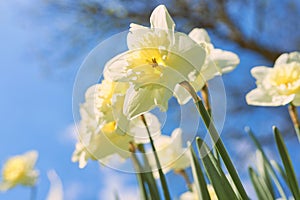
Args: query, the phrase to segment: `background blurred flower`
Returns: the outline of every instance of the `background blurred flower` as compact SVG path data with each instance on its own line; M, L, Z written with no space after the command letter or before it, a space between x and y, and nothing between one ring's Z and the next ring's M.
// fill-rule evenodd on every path
M276 60L273 68L263 66L255 67L251 70L251 73L256 80L257 88L249 92L246 96L247 103L251 105L264 106L278 106L285 105L292 102L296 106L300 105L300 52L284 53Z
M189 153L186 148L183 148L182 139L182 131L179 127L173 131L171 136L163 135L162 135L154 140L154 144L156 148L160 163L161 163L162 169L165 174L171 170L179 170L184 169L190 166L190 162ZM156 171L157 168L154 157L153 152L149 152L147 153L151 167L154 169L154 176L158 178L157 169Z
M51 170L47 172L47 175L50 182L50 188L48 193L47 198L46 200L63 200L64 195L62 182L61 182L60 178L55 171L56 170Z
M20 155L14 156L8 159L4 165L2 171L2 181L0 184L0 190L5 191L18 185L30 186L34 186L36 183L38 176L38 171L34 169L35 164L38 157L38 152L36 151L29 151L22 155Z
M192 190L194 191L188 191L184 193L180 196L180 200L198 200L199 198L197 193L195 189ZM211 199L212 200L218 200L217 196L214 189L212 185L208 184L207 187L208 192Z

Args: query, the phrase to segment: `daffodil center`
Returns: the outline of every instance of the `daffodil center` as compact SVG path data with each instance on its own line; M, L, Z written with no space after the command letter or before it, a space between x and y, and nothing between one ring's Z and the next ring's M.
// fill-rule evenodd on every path
M158 64L155 57L152 57L151 61L152 63L151 64L153 68L157 67L158 65Z
M288 95L296 93L300 91L300 64L296 63L291 63L275 67L273 71L270 75L270 79L272 84L277 87L280 93L283 94Z
M3 179L9 182L15 182L22 178L23 178L26 173L26 164L24 160L24 159L16 157L9 160L4 167L3 172Z

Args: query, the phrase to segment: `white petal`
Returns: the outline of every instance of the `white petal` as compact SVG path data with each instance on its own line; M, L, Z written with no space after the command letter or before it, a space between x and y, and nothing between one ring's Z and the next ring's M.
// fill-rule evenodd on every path
M294 51L296 52L286 53L285 53L279 56L275 62L274 67L293 62L300 62L300 52L298 52Z
M201 86L203 86L205 83L206 82L211 79L218 75L221 75L223 70L217 67L215 62L209 58L206 63L201 70L199 77L197 77L198 81L197 83ZM201 88L198 87L200 90L202 87Z
M280 106L285 105L289 103L293 100L295 96L294 94L287 96L279 95L275 96L271 96L265 91L259 88L256 88L248 93L246 96L246 100L249 105L264 106Z
M186 35L187 34L177 32L176 34L175 32L175 43L170 50L174 52L178 52L178 54L187 60L193 67L199 71L204 63L204 62L206 58L206 52L204 48L196 43L190 38ZM181 67L185 67L187 66L183 66Z
M128 63L126 59L126 56L128 52L124 52L126 53L120 54L117 56L116 56L106 63L105 68L105 72L106 76L110 77L113 81L117 81L123 79L127 77L127 71Z
M136 90L132 87L128 89L125 99L123 111L127 117L131 119L144 113L152 109L157 106L163 111L166 111L168 107L168 101L171 97L173 93L161 85L151 84L150 85Z
M258 83L262 83L261 82L265 77L267 75L272 71L272 68L263 66L259 66L252 68L251 71L252 76L256 79L257 79Z
M167 10L165 6L163 5L158 5L153 11L150 17L151 28L160 29L162 29L166 31L172 30L170 31L174 32L175 28L175 24L173 20Z
M176 98L179 104L183 105L185 104L192 98L188 91L178 84L177 84L174 90L174 95Z
M206 30L202 28L195 28L187 35L197 43L199 44L204 42L209 43L210 43L210 38Z
M27 167L30 169L31 167L31 170L34 166L36 162L38 157L38 152L34 150L32 151L27 152L23 155L26 160Z
M222 72L223 73L227 73L235 69L235 68L239 63L240 62L239 58L236 54L229 51L225 51L220 49L212 49L210 53L210 59L215 62L216 66L220 68Z
M175 150L180 149L182 149L182 129L178 128L175 128L177 129L173 130L171 137L172 137L172 146L173 146Z
M296 94L294 99L292 103L296 106L300 106L300 93L298 94Z

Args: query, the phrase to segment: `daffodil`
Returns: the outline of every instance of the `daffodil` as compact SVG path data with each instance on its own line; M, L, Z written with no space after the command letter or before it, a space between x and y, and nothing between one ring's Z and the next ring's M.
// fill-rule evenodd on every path
M113 80L119 82L128 82L132 84L130 92L127 92L127 100L124 106L125 113L129 118L133 118L146 112L157 106L161 108L162 111L166 111L168 106L168 101L173 94L176 85L185 80L190 81L195 80L205 60L205 51L203 47L199 45L185 34L179 32L175 32L175 24L164 5L159 5L152 13L150 17L150 28L135 24L131 24L127 39L127 45L129 50L115 57L106 64L105 69L107 75Z
M206 30L201 28L195 28L189 33L189 37L205 49L206 53L206 57L205 62L200 72L195 81L190 82L196 91L198 91L202 89L206 82L214 78L215 76L219 76L226 73L230 72L235 69L235 68L240 62L239 58L236 54L232 52L214 48L214 47ZM185 104L191 98L189 94L186 90L177 84L175 91L176 95L178 96L178 100L180 104Z
M182 131L179 127L173 131L171 136L163 135L162 135L154 140L154 145L155 145L158 156L163 172L166 173L170 171L171 170L179 170L184 169L190 166L190 162L189 153L186 148L183 147L182 142ZM154 157L153 152L149 152L147 153L151 167L155 172L156 167L157 169ZM158 177L158 174L154 173L154 177Z
M184 193L180 196L180 200L198 200L199 198L197 193L194 187L193 190L194 191L189 191ZM218 200L216 193L212 185L208 184L207 187L208 192L211 200Z
M38 176L38 171L34 169L36 161L38 157L38 152L34 151L30 151L22 155L20 155L14 156L8 159L4 165L2 171L2 181L0 184L0 190L5 191L18 185L30 186L34 186L36 183Z
M85 167L89 159L102 161L107 160L110 156L117 155L124 159L130 156L130 152L128 151L130 142L141 143L145 143L149 141L145 126L141 126L141 120L137 118L129 121L123 113L123 108L125 93L128 87L128 83L117 83L105 78L101 83L94 85L87 89L85 97L85 102L81 105L80 110L81 120L78 125L79 140L74 151L72 159L73 162L79 162L79 167L81 168ZM149 127L154 138L155 137L160 135L160 124L157 118L153 115L147 112L145 116L149 122Z
M252 76L256 79L257 88L251 91L246 95L246 99L247 103L251 105L264 106L278 106L285 105L289 103L293 103L293 105L298 106L300 105L300 52L284 53L276 60L273 68L262 66L254 67L251 71Z

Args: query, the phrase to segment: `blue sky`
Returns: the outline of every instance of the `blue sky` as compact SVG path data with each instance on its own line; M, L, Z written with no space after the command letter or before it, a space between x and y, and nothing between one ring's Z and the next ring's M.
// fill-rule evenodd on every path
M41 46L52 45L47 38L48 34L47 29L42 29L24 14L24 23L19 15L24 7L30 7L37 10L36 1L25 3L20 0L12 1L0 1L0 22L1 26L0 35L0 90L2 94L0 101L0 132L1 136L0 145L0 164L4 163L9 156L20 154L33 149L38 150L40 156L36 166L40 171L40 178L38 186L38 199L44 199L49 189L49 182L46 175L48 170L55 169L62 180L66 199L105 199L111 199L107 195L113 195L114 190L122 194L127 193L128 199L132 199L137 196L137 190L135 186L135 176L99 166L96 162L90 162L85 169L80 170L76 163L70 162L75 142L72 111L72 90L76 72L85 55L76 59L73 63L74 68L66 73L62 70L58 79L55 75L49 75L43 68L43 63L38 56L37 49ZM255 84L249 73L250 68L254 65L253 60L261 65L268 64L265 60L246 51L242 51L235 46L213 38L217 46L223 45L229 50L237 51L241 59L241 65L231 74L224 76L225 88L227 93L228 111L234 110L234 102L231 98L230 88L235 87L237 83L244 83L243 94L253 88ZM275 116L264 108L253 108L252 115L239 115L229 114L226 120L225 127L236 127L242 135L244 126L249 125L258 133L271 134L271 125L276 124L280 127L282 118L279 116ZM29 188L18 187L5 193L0 193L0 200L21 199L29 199ZM229 145L229 150L234 154L242 154L253 149L250 141L245 140ZM237 162L238 169L245 173L247 165ZM292 149L296 143L289 141L289 147L293 150L292 155L296 156L296 151ZM171 184L171 189L183 192L185 188L179 188ZM168 180L172 183L177 177L170 173ZM277 113L286 112L285 108L272 109ZM299 156L294 162L299 166ZM250 156L245 163L252 163ZM268 129L256 128L265 125ZM271 156L277 157L272 154L272 147L269 151ZM271 115L274 121L268 121ZM56 62L47 64L54 66ZM245 181L245 185L249 185L249 181ZM171 129L166 126L167 131ZM228 144L232 143L227 139Z

